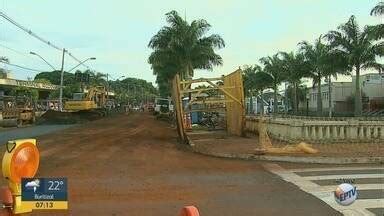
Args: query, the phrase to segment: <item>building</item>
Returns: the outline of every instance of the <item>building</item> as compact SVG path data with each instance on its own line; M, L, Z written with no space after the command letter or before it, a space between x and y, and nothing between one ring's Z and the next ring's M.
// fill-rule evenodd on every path
M246 110L247 114L260 114L262 110L263 110L265 114L273 112L274 106L274 101L273 92L271 91L267 91L260 95L252 97L252 101L253 105L251 107L251 98L246 96L245 100ZM284 101L284 97L280 94L277 95L277 96L279 112L284 112L284 106L285 108Z
M360 81L363 103L363 110L368 112L378 110L384 109L384 74L372 73L360 75ZM334 112L353 112L354 108L354 101L355 89L356 77L352 75L352 82L331 82L331 107ZM307 88L307 97L306 95L307 102L303 101L300 102L299 107L301 110L305 110L308 102L308 111L317 111L317 87L312 88ZM329 111L329 88L328 84L322 84L321 88L323 111Z

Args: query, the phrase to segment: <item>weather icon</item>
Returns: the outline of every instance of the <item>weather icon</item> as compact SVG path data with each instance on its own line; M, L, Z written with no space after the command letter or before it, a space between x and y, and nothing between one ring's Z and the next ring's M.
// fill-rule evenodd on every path
M26 183L25 187L28 188L33 188L33 191L36 192L37 188L40 187L40 180L38 179L36 179L32 181Z

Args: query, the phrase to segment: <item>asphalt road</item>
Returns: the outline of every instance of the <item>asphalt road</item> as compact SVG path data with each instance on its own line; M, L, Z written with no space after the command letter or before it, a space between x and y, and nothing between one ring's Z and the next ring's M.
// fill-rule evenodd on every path
M267 163L263 165L271 172L279 176L284 180L298 186L302 190L316 197L335 209L347 216L363 215L366 216L384 216L384 166L381 164L359 164L337 165L296 164L278 163ZM345 206L339 205L334 198L334 191L340 183L349 183L356 187L357 193L357 198L352 204Z
M30 138L34 138L42 135L49 134L53 132L65 129L74 126L72 125L30 125L32 126L28 126L20 128L8 128L1 130L0 131L0 144L4 144L5 143L9 140L19 139Z

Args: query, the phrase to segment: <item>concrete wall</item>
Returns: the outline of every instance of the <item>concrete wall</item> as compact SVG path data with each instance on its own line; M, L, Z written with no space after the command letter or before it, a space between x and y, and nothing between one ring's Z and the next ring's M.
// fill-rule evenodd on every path
M384 119L376 118L369 119L347 118L335 118L327 121L326 118L277 118L267 117L266 121L267 131L271 137L280 140L291 142L296 142L303 141L315 143L331 142L384 142ZM248 117L246 119L246 130L252 132L256 132L260 117Z

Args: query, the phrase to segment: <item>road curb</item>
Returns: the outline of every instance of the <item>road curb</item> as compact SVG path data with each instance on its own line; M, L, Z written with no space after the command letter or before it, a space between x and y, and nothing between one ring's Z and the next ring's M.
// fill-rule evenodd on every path
M371 163L380 164L384 164L384 157L340 157L340 158L321 156L323 157L308 157L280 156L266 155L244 154L223 153L217 152L213 152L197 148L195 146L191 146L191 150L196 153L214 157L236 159L248 160L267 161L282 162L303 163L326 164L362 164Z

